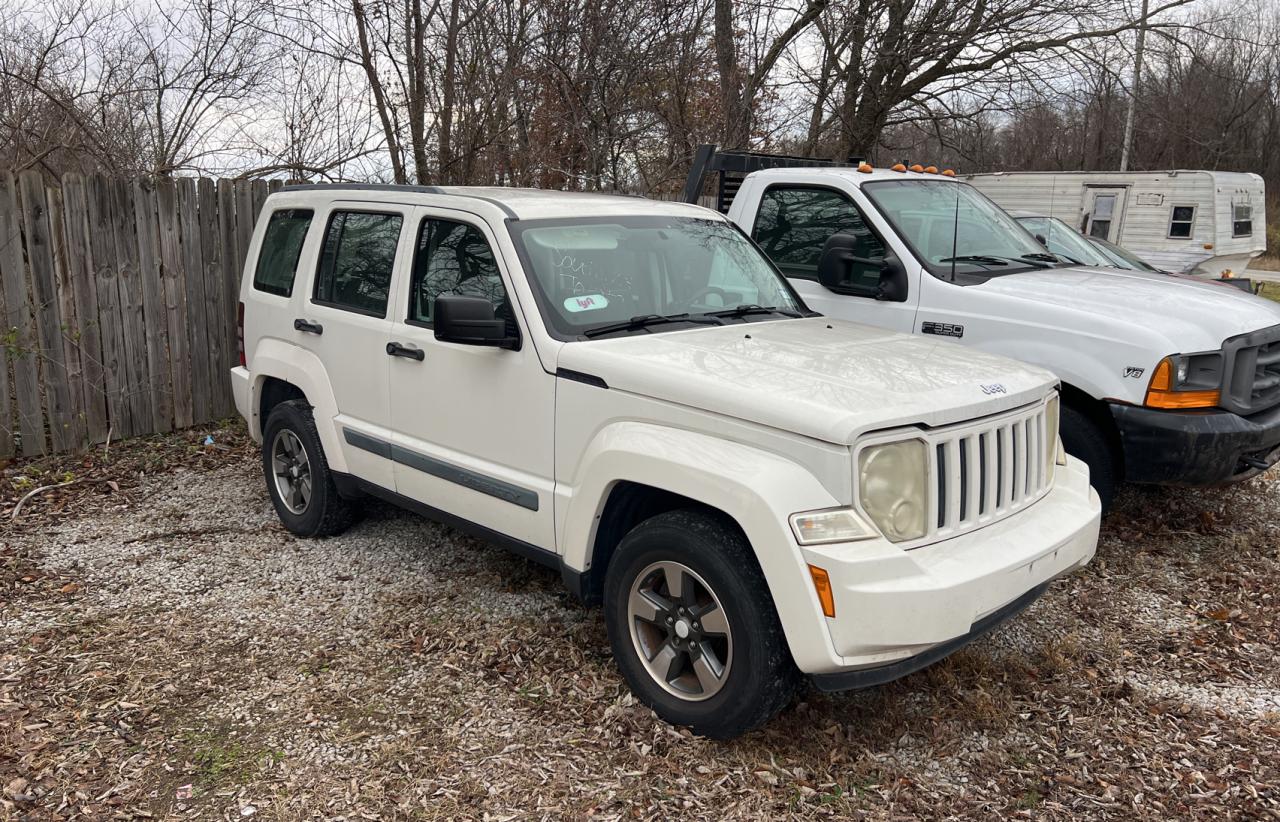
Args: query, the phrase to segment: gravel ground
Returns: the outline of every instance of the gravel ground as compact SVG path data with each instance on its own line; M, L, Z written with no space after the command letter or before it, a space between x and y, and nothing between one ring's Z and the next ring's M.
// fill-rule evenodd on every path
M1018 620L939 665L881 689L831 696L809 692L768 727L730 743L710 742L667 726L632 699L612 664L599 611L582 608L563 591L556 574L412 515L379 505L341 538L294 540L275 521L251 447L233 434L224 452L178 444L194 457L167 471L121 459L114 487L103 480L31 501L0 543L0 818L540 818L799 817L1280 818L1280 675L1274 663L1280 628L1280 483L1270 477L1215 491L1129 490L1106 523L1098 557L1085 571L1058 584Z

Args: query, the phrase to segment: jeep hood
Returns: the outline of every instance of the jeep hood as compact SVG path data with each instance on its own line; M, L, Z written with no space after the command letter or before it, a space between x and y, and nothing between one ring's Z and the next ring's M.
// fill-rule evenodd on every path
M1280 304L1244 292L1233 286L1181 275L1078 266L1068 268L1041 270L995 277L973 288L1017 298L1034 300L1077 311L1090 317L1106 317L1126 325L1140 325L1165 335L1180 352L1217 349L1226 338L1280 324Z
M839 444L852 444L861 433L908 424L941 426L1004 411L1042 398L1057 381L1048 371L945 341L923 338L826 318L810 318L698 328L565 344L559 351L558 367L603 378L611 390L627 391Z

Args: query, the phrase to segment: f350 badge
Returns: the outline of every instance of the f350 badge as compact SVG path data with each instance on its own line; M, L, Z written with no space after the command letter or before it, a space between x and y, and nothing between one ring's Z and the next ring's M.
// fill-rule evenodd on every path
M1004 385L999 383L992 383L990 384L983 384L980 386L982 391L987 395L1006 394L1006 389Z

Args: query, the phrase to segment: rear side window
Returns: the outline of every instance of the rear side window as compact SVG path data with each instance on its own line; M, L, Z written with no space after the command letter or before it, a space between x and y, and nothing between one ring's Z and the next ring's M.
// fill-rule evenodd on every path
M852 290L873 292L879 282L885 251L883 244L867 225L856 205L838 192L826 189L773 187L765 192L756 217L753 238L786 276L814 280L818 280L818 265L826 240L836 233L850 234L856 240L845 286Z
M1195 212L1195 206L1173 206L1171 210L1171 217L1168 236L1172 238L1191 238Z
M433 306L435 298L441 295L453 295L483 297L493 304L496 316L507 320L509 328L514 318L509 305L504 285L492 251L483 233L473 225L437 218L426 218L421 224L414 261L409 310L407 320L412 323L429 325L434 321Z
M320 257L313 298L315 302L373 316L385 317L395 257L403 220L401 214L337 211L330 216Z
M268 221L258 258L253 281L254 288L261 291L286 297L290 296L302 247L313 216L313 210L284 209L273 212Z

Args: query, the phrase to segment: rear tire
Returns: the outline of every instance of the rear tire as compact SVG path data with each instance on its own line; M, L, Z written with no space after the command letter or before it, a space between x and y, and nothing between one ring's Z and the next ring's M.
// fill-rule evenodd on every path
M1087 415L1077 409L1063 405L1060 431L1065 451L1086 463L1090 470L1090 483L1099 495L1103 513L1109 510L1114 500L1120 476L1120 466L1118 456L1111 442L1099 425Z
M281 522L287 530L301 537L322 537L336 535L347 529L357 517L358 510L353 503L341 497L336 487L324 453L309 405L304 400L290 400L276 405L269 414L263 436L263 469L268 491Z
M766 723L791 701L800 683L800 675L792 660L774 605L755 557L741 532L723 517L693 508L659 514L641 523L625 536L609 563L604 586L604 609L613 653L623 675L634 694L668 723L690 727L695 733L718 739L732 738Z

